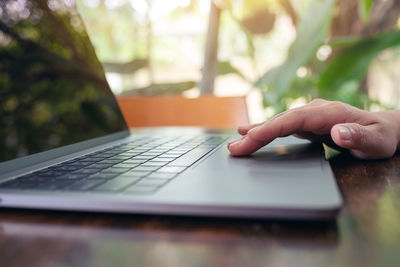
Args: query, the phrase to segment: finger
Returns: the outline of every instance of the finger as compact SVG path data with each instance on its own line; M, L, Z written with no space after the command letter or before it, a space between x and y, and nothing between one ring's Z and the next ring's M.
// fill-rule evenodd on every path
M334 142L339 146L348 149L355 156L364 159L373 159L389 157L394 154L396 147L392 142L392 138L388 137L381 132L377 125L369 125L365 126L355 123L347 123L343 124L339 124L334 126L331 131L331 136ZM384 135L387 139L383 138Z
M255 127L248 131L247 138L235 143L234 145L230 146L230 152L234 155L245 155L254 152L263 146L269 143L278 137L282 137L301 132L309 132L320 135L330 134L330 131L334 124L355 120L361 116L361 110L355 108L349 109L350 106L340 103L330 102L325 105L307 105L301 108L291 110L259 126Z
M246 137L244 136L241 137L236 139L235 139L227 143L227 144L228 150L231 144L232 146L232 144L240 141Z
M259 140L255 140L249 137L249 135L245 135L240 139L228 145L228 148L233 156L239 156L248 155L250 154L269 143L268 141Z
M282 137L301 132L308 132L316 134L328 134L333 125L345 121L346 117L343 113L333 110L325 110L318 107L308 107L303 109L295 110L266 123L249 131L248 133L254 140L272 140L278 137Z
M254 152L273 141L277 137L283 135L287 130L283 131L277 126L274 127L274 125L279 125L274 121L282 121L278 118L267 122L260 126L252 128L247 134L244 139L238 141L229 146L229 151L230 149L231 154L237 156L248 155ZM282 115L279 117L287 117L286 115ZM264 130L269 128L269 131ZM262 131L260 135L260 130Z
M264 122L263 123L259 123L243 126L239 126L238 129L238 133L242 135L246 135L248 131L263 124Z
M229 145L229 149L232 155L237 156L247 155L252 153L256 151L263 146L266 145L275 139L276 137L281 136L287 132L293 133L299 131L295 131L295 129L300 129L302 124L304 120L299 120L301 119L299 115L300 109L295 109L297 110L287 111L281 114L259 126L253 128L247 132L246 138L240 140Z
M321 99L315 99L303 107L301 107L285 111L276 115L272 118L269 120L273 120L285 115L286 114L295 110L303 108L307 106L319 106L328 103L328 101ZM243 126L239 126L238 129L238 133L242 135L246 135L248 132L250 130L256 127L260 126L266 122L261 122L263 123L259 123Z

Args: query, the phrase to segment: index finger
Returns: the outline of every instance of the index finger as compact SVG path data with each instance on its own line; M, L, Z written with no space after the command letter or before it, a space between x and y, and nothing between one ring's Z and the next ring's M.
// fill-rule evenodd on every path
M359 116L357 109L345 104L333 102L329 102L328 104L320 106L306 106L288 112L250 130L245 138L230 145L229 149L232 155L238 156L251 154L263 146L273 141L275 138L287 136L299 132L309 132L317 134L329 134L332 127L338 123L348 122L357 120L357 116Z

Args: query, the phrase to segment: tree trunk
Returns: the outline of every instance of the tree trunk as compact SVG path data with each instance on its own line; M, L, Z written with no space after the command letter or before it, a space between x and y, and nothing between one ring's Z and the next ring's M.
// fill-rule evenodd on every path
M203 95L208 94L212 94L214 91L214 84L218 69L218 37L219 33L220 21L221 9L214 4L213 0L211 3L209 19L208 26L208 30L206 42L206 47L204 60L204 64L202 72L202 79L200 83L200 93Z
M400 1L396 0L374 1L369 22L364 23L360 17L358 9L359 0L339 0L337 3L338 15L333 19L331 33L331 37L337 37L354 36L352 37L373 35L388 30L393 29L399 18L400 10Z
M153 30L151 18L151 12L152 4L151 0L147 0L148 8L146 19L147 19L147 26L146 24L147 32L146 41L147 59L147 63L148 73L149 83L152 84L154 83L154 76L152 63L153 49Z

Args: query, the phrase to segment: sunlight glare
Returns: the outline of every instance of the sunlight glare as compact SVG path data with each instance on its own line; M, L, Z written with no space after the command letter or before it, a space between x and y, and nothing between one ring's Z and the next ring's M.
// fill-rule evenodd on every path
M86 7L93 8L97 8L99 5L100 4L100 0L84 0L83 2Z
M320 47L317 52L317 58L321 61L326 61L328 59L332 52L332 48L331 47L327 45L324 45Z
M200 11L201 15L208 15L210 11L210 1L198 1L199 9L199 13Z
M154 19L158 19L167 15L173 11L178 7L186 7L190 4L190 0L171 0L167 1L163 0L154 0L152 1L151 10L151 17L154 21Z
M149 7L147 1L145 0L131 0L130 2L133 9L134 9L139 13L142 15L145 15L147 12Z
M304 67L300 67L297 71L296 73L299 78L303 78L307 76L308 72L307 68L303 66Z
M123 5L124 3L125 5L126 0L105 0L105 4L108 9L111 9L119 7Z

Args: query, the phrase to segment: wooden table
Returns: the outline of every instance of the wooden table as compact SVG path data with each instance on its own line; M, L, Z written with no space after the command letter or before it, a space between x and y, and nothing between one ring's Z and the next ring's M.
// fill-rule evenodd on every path
M330 160L346 203L335 223L311 223L247 220L185 218L170 217L55 212L0 210L0 266L9 267L34 266L47 267L76 266L161 266L165 267L188 266L353 266L400 266L400 155L388 160L376 161L360 161L344 154Z

